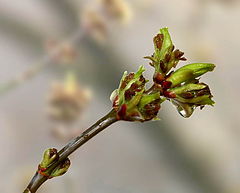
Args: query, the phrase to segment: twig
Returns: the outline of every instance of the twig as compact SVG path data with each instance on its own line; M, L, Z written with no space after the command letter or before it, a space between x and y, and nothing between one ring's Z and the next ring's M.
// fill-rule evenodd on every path
M199 83L199 77L206 73L214 70L215 65L211 63L198 63L188 64L170 73L171 69L176 67L177 63L181 60L185 61L186 59L182 57L184 53L179 50L174 50L170 35L167 28L162 28L158 34L154 38L154 43L155 51L153 55L153 66L155 69L153 76L153 85L148 89L145 87L148 80L144 78L143 73L145 70L144 66L140 66L136 73L128 73L125 71L119 85L119 88L114 91L111 96L113 110L80 135L71 141L62 149L58 152L53 148L47 149L44 153L42 161L39 165L38 169L35 175L24 192L25 193L35 193L42 184L50 178L60 176L66 172L70 165L69 155L90 139L115 122L119 120L144 122L158 119L157 115L164 101L170 101L177 107L177 111L184 117L186 118L191 116L195 108L199 107L202 108L206 105L214 105L213 97L207 84L203 83Z
M48 167L46 171L49 172L53 171L59 164L71 154L80 147L93 137L106 128L117 121L116 114L117 113L113 110L106 115L89 128L82 133L82 134L75 138L59 151L59 159L51 165ZM35 193L42 184L49 179L48 177L43 175L38 172L37 171L29 184L23 193Z

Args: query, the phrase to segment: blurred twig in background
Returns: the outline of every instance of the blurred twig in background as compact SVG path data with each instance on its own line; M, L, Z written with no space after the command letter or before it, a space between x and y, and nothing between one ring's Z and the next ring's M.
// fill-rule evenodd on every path
M55 123L55 125L52 130L54 135L61 139L65 138L70 139L75 136L77 131L72 130L71 127L76 121L80 119L85 109L89 104L91 97L91 93L89 89L84 88L77 82L77 78L74 72L67 72L65 80L63 83L53 83L52 87L48 96L48 105L47 109L49 118Z
M4 84L0 85L0 95L2 95L11 90L17 87L27 81L32 79L33 78L39 73L47 66L53 64L53 60L60 57L63 59L65 59L69 53L68 54L68 50L64 49L67 47L63 47L67 44L76 44L84 37L83 33L77 32L77 33L67 40L62 44L54 49L50 55L45 56L41 61L36 64L32 66L26 71L19 75L15 78L11 80Z
M1 95L17 87L27 81L35 77L39 73L47 66L52 64L54 60L56 61L64 62L70 59L70 61L75 54L73 49L72 51L72 47L77 44L86 36L90 35L94 38L99 41L103 41L106 37L107 30L108 26L111 22L112 19L122 22L127 22L130 18L131 13L129 9L128 4L123 0L113 0L109 1L101 0L94 9L86 7L84 8L80 26L81 26L72 36L63 41L58 45L54 42L48 42L51 49L49 54L48 54L41 60L34 65L34 64L26 71L16 77L16 78L12 79L5 83L0 84L0 95Z

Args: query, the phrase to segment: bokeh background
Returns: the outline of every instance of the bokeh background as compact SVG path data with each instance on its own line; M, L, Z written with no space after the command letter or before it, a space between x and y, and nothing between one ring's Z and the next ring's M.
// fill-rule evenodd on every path
M211 87L216 103L215 108L209 107L195 111L192 117L184 120L170 103L163 105L159 115L162 120L143 124L123 122L115 124L84 145L71 157L72 165L69 171L62 177L48 181L38 192L62 193L240 193L240 140L239 109L240 79L239 56L240 40L239 36L240 26L240 0L108 0L60 0L38 1L26 0L16 1L0 0L0 121L0 191L5 193L22 192L32 176L41 158L43 150L49 147L61 148L68 140L82 131L110 110L111 103L109 99L110 94L117 86L124 70L135 71L139 65L149 63L142 57L153 53L152 37L163 27L169 27L174 44L184 52L189 62L211 62L217 65L216 70L203 78ZM70 117L59 115L58 111L68 107L69 101L74 109ZM149 78L152 71L150 66L146 73Z

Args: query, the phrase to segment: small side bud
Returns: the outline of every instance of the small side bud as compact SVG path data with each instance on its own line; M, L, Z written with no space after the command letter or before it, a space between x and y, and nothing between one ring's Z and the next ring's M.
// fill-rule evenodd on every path
M51 177L57 177L62 175L66 173L67 172L69 167L70 167L71 163L69 159L70 158L67 158L61 162L53 171L50 176Z
M46 168L54 162L58 160L59 158L59 156L57 152L57 149L53 148L50 148L46 150L45 151L43 155L43 158L40 164L38 165L42 168Z

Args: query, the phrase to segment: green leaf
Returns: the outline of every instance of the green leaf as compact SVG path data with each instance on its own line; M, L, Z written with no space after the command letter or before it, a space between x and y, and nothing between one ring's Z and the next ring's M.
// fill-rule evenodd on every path
M173 92L178 95L179 94L192 91L201 90L207 87L207 85L203 84L196 84L191 83L181 86L169 89L170 92Z
M158 99L160 99L160 92L156 92L156 93L145 95L143 95L139 103L139 107L140 109L144 108L144 106Z
M178 70L171 74L171 75L168 79L167 77L167 81L170 81L172 83L172 87L173 87L180 84L180 83L190 80L194 79L193 71L189 69L183 69L180 71Z
M193 64L189 64L184 66L177 70L178 71L185 70L183 69L188 69L193 71L194 78L196 78L210 71L213 71L215 67L215 65L211 63L191 63Z
M173 46L170 34L169 33L168 28L162 28L161 30L160 28L160 33L163 34L163 42L162 47L159 54L160 56L160 60L163 60L165 58L166 54L170 52L172 50Z
M173 87L183 82L191 81L192 80L210 71L213 71L215 67L215 65L210 63L192 63L194 64L189 64L182 67L177 70L173 73L172 72L171 76L166 80L172 82L172 87Z
M181 97L177 97L177 100L183 103L195 104L196 105L210 105L212 106L216 103L210 98L213 96L209 95L202 95L204 96L195 97L191 99L185 99Z
M167 54L171 54L173 47L172 41L170 35L168 31L168 28L163 28L159 30L161 31L160 32L154 39L154 46L155 48L154 59L151 60L155 61L155 68L157 72L162 72L160 65L160 61L163 61L165 58Z

